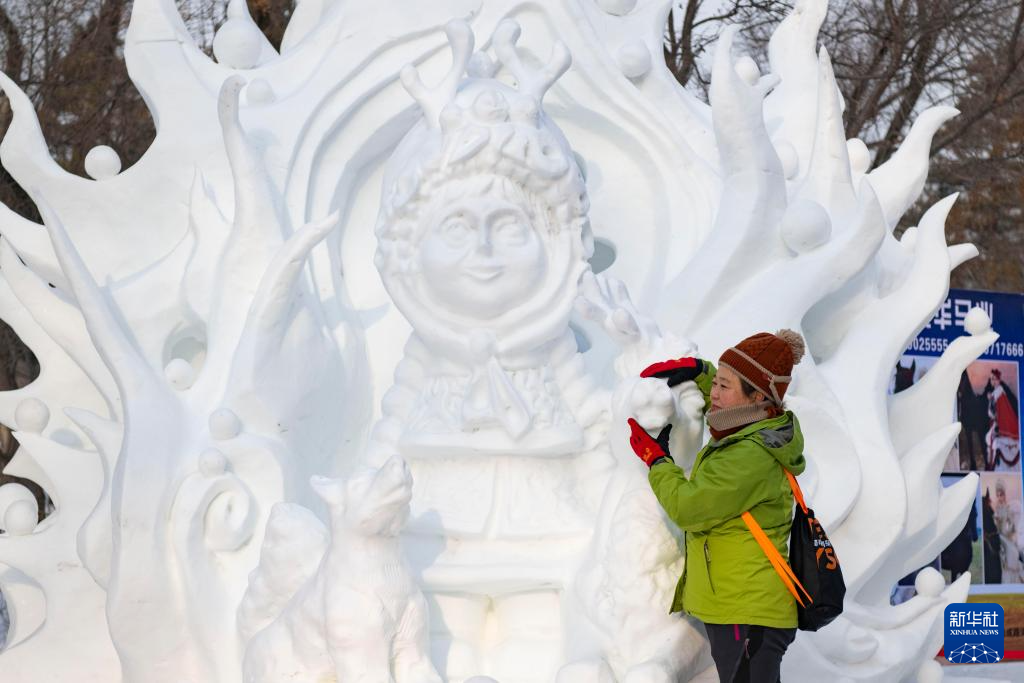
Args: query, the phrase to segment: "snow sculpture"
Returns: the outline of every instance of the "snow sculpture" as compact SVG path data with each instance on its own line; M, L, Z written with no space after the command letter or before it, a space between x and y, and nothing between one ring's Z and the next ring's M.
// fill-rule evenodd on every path
M259 566L239 611L240 628L256 634L248 640L244 666L245 681L273 683L286 680L325 680L336 674L337 680L387 681L393 679L401 683L433 683L441 680L430 661L427 649L428 606L402 557L397 537L408 515L413 482L407 464L395 455L378 470L362 472L345 481L314 477L311 484L327 504L330 514L331 536L326 556L308 547L308 538L322 541L322 526L315 516L292 512L300 521L295 535L266 537ZM275 583L284 590L273 597L285 597L285 606L276 614L268 610L258 592ZM251 614L261 610L273 620L259 631ZM296 592L286 590L293 577L306 579Z
M348 653L328 650L333 626L301 611L317 582L361 559L358 540L308 485L312 474L368 481L359 471L401 454L415 476L408 527L381 542L400 546L428 607L431 663L444 680L662 682L700 677L711 665L699 627L664 612L684 559L626 443L625 416L636 413L651 429L671 417L677 454L693 453L701 437L693 388L671 392L634 378L647 361L693 352L715 359L725 345L759 329L801 329L810 347L788 396L806 431L810 468L802 483L838 549L850 587L846 614L823 632L800 635L784 661L785 680L936 680L937 624L945 605L966 596L968 576L948 586L928 571L919 575L919 596L895 609L887 603L891 585L938 554L961 529L976 491L974 475L945 490L937 476L957 430L948 412L962 369L996 338L980 311L921 383L892 398L884 392L897 357L945 297L950 269L976 254L972 246L946 246L942 226L954 198L941 201L897 242L892 231L924 187L931 136L955 111L945 106L923 112L897 155L873 171L861 141L843 139L842 104L826 53L815 50L826 1L800 0L771 40L767 76L724 35L715 53L710 108L680 89L657 59L667 4L656 0L574 0L526 5L510 0L443 0L410 6L397 0L303 0L276 55L237 0L210 59L195 48L171 0L135 0L126 48L129 71L154 113L158 136L142 160L124 171L115 150L91 150L87 179L64 173L53 163L26 95L0 75L14 114L0 160L39 205L45 227L0 208L0 315L36 351L43 373L25 389L0 395L0 422L14 426L21 448L7 471L39 482L55 502L56 511L37 526L23 491L0 488L0 583L13 619L0 663L12 681L241 681L247 646L253 677L261 637L283 644L292 628L313 626L317 647L281 665L322 670ZM414 677L392 660L395 679L434 680L427 665Z
M518 52L519 25L508 20L497 27L492 43L499 62L515 78L515 89L488 76L493 69L470 65L474 38L466 23L448 25L454 65L437 89L426 89L413 67L402 72L402 81L419 102L425 117L400 143L385 171L376 262L389 295L413 328L371 441L371 456L399 452L409 459L416 478L407 547L436 613L433 642L454 681L488 669L499 679L553 681L561 663L602 653L624 680L646 680L634 671L657 670L668 681L691 655L680 641L685 625L664 615L679 570L676 543L661 518L643 472L630 456L612 453L606 435L632 411L611 411L610 395L587 374L569 324L592 247L586 186L567 141L540 108L543 97L570 65L566 47L556 42L549 61L536 70L526 65ZM621 612L624 599L637 619L664 632L665 642L652 649ZM626 582L596 575L586 586L573 576L589 553L595 575L625 564ZM602 614L590 604L593 587L608 583L608 604ZM623 366L624 375L634 378L643 367L635 362ZM588 680L570 666L559 680ZM636 562L645 551L654 562ZM597 628L597 637L575 636ZM461 80L468 65L475 77Z

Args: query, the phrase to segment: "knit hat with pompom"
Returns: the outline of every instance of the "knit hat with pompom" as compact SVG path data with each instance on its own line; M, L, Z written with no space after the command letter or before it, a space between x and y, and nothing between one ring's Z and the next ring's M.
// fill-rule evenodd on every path
M748 337L722 354L719 364L730 368L751 385L761 392L776 405L781 407L787 389L790 384L793 366L799 363L805 352L804 340L798 332L784 328L774 334L763 332Z

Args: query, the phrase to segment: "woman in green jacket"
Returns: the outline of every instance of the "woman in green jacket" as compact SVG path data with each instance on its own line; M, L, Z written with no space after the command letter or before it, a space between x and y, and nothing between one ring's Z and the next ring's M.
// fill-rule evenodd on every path
M689 357L651 365L641 376L667 379L670 386L693 380L702 391L711 439L698 454L689 478L668 454L669 425L654 439L631 418L631 446L650 468L648 481L668 516L685 532L686 564L673 601L672 612L684 610L705 624L719 678L723 683L737 681L777 683L782 658L796 634L797 618L796 603L740 515L749 510L783 557L787 557L794 501L784 468L796 475L804 471L803 439L796 416L782 407L793 367L803 355L804 345L799 333L784 329L775 334L759 333L726 350L720 358L718 373L710 362Z

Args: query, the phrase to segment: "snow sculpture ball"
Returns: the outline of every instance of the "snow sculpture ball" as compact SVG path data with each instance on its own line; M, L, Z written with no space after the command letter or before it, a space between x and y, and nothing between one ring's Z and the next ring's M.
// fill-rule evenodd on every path
M978 307L971 309L965 319L965 328L970 335L975 335L987 333L991 328L991 320L986 311Z
M19 403L15 412L15 421L18 429L22 431L33 433L40 433L44 430L48 423L50 418L50 412L45 403L35 398L30 398Z
M102 180L114 177L119 174L122 168L122 162L117 152L108 146L98 146L91 149L88 153L85 160L85 169L87 174L92 178L96 180Z
M4 509L16 500L36 500L31 491L24 485L17 483L8 483L0 487L0 510Z
M261 35L253 22L240 19L229 19L219 30L214 38L213 49L215 57L220 64L235 69L250 69L257 65L262 51Z
M627 78L634 79L641 78L649 72L652 66L652 61L650 51L644 42L637 40L626 43L617 51L617 61L622 72Z
M760 77L760 71L755 61L749 55L744 55L736 61L735 69L740 78L750 86L754 86Z
M945 587L945 580L942 574L938 571L931 567L927 567L919 572L915 580L915 588L919 594L930 597L934 597L940 595Z
M34 529L38 509L35 497L29 489L21 484L15 483L10 483L0 487L0 527L14 532L29 533ZM8 514L11 518L8 523Z
M209 419L209 427L211 436L216 440L225 440L232 439L240 433L242 428L241 423L237 415L229 409L225 408L220 408L212 413Z
M165 368L165 377L172 386L179 390L184 390L189 388L193 384L195 377L195 372L191 364L184 360L179 358L175 358L170 361Z
M38 507L34 499L30 501L21 499L13 502L4 513L3 518L4 531L12 535L27 535L33 532L38 522Z
M783 218L781 227L783 239L787 246L794 252L799 254L808 252L824 244L829 238L831 234L831 220L828 214L822 206L816 202L805 200L796 200L789 205Z

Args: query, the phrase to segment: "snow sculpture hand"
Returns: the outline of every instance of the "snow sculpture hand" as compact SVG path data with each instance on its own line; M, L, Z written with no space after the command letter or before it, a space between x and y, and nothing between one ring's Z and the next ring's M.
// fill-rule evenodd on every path
M243 617L257 613L253 604L257 600L284 606L279 615L248 642L244 665L244 681L269 683L294 678L306 680L371 680L386 683L440 683L441 679L428 658L427 604L402 556L398 536L408 518L413 480L406 462L395 455L378 470L365 470L344 481L315 476L310 484L327 505L330 516L330 543L320 563L309 557L297 558L289 572L274 563L295 546L292 538L273 532L280 524L273 524L239 612ZM298 566L316 568L301 584L295 580ZM318 535L314 530L305 536L309 549L317 547ZM275 587L279 589L275 600L266 600ZM244 630L253 626L251 621L239 625ZM298 584L299 589L289 596L290 589Z
M672 375L672 377L643 377L634 383L628 394L627 407L628 414L647 432L655 433L671 421L674 427L670 441L671 449L666 444L665 451L671 453L672 458L684 466L692 461L701 444L704 428L704 396L692 380L703 368L704 361L697 359L678 359L694 361L690 367L676 367L678 360L657 363L648 367L642 374Z
M638 374L641 370L652 362L669 356L692 355L697 350L691 341L681 339L670 333L663 332L655 320L639 311L631 300L627 287L623 282L605 275L586 271L581 280L575 309L583 318L600 324L604 330L622 349L622 353L614 365L620 377Z
M676 455L675 459L678 464L687 469L693 463L702 443L704 434L704 423L705 397L695 383L687 382L679 387L675 396L676 402L676 427L673 433L673 451Z
M602 324L606 332L623 347L646 342L660 337L661 333L656 323L638 312L631 300L626 286L622 281L589 271L584 274L580 284L580 295L577 301L577 310L586 318Z
M644 378L634 385L629 397L630 414L634 417L643 429L653 432L663 428L676 413L675 399L672 391L666 383L657 379L649 378Z

